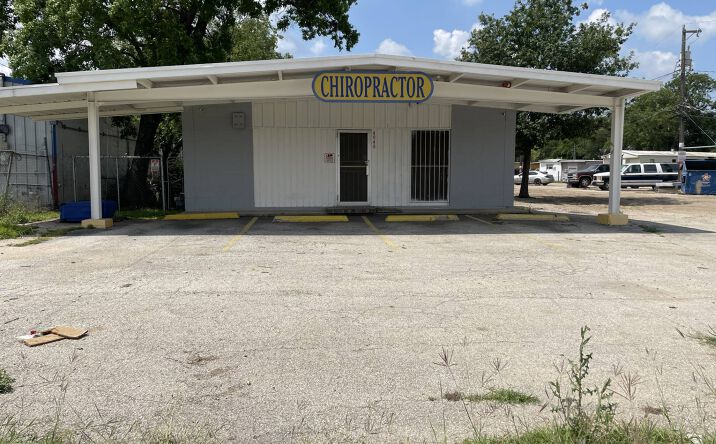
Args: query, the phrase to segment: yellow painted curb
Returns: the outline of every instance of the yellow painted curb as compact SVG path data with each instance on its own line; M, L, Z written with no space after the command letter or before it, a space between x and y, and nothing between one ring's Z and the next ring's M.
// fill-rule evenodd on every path
M236 219L240 218L239 213L233 212L210 212L208 213L183 213L167 215L164 218L164 220L207 220L230 219Z
M107 229L113 226L113 218L103 218L101 219L86 219L81 221L81 226L84 228L88 228Z
M284 216L275 216L273 220L275 222L283 222L306 223L334 222L348 222L349 220L347 216L343 215L298 215L294 216L286 215Z
M625 214L619 213L621 214L598 214L597 221L599 224L613 226L620 226L627 225L629 221L628 216Z
M413 215L406 214L402 215L388 215L385 219L386 222L424 222L447 221L458 221L459 217L456 215L419 215L417 214Z
M509 221L556 221L563 222L570 221L570 219L567 215L557 214L533 214L511 213L501 213L496 216L496 220Z

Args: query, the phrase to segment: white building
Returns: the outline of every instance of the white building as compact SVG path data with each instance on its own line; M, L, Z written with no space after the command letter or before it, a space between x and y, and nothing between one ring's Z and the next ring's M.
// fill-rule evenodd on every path
M605 163L601 160L589 160L567 159L547 159L539 161L539 170L550 174L558 181L567 181L568 175L584 169L592 165Z
M244 214L273 214L291 212L387 211L402 212L447 211L456 212L513 207L512 177L517 110L559 114L595 107L612 109L612 145L618 159L621 155L625 100L660 88L660 82L607 76L383 55L353 55L336 57L139 68L57 74L56 84L9 88L0 91L0 112L20 114L39 120L88 118L92 226L110 225L101 218L101 175L99 118L103 116L182 112L183 127L186 210L191 211L238 211ZM609 224L626 223L626 216L620 212L618 185L610 188L609 212L598 219Z
M638 163L677 163L678 159L678 151L661 151L623 150L622 153L623 164ZM686 158L692 160L699 160L716 159L716 153L705 152L687 151L686 154ZM604 163L609 163L611 156L608 154L604 156Z

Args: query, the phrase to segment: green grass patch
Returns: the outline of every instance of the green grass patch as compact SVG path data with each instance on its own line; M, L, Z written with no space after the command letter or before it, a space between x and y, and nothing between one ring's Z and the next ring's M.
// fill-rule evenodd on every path
M20 203L13 201L4 199L0 196L0 239L12 239L31 234L34 228L23 225L35 222L49 220L59 218L59 213L55 211L41 210L30 210Z
M73 227L61 228L57 229L49 230L41 234L40 236L14 245L16 247L21 247L39 244L49 240L53 238L64 236L70 232L82 229L81 227Z
M4 369L0 368L0 394L7 393L11 392L13 390L13 386L14 380Z
M167 211L159 209L146 209L125 210L116 212L114 218L123 219L157 220L160 219L169 214L176 214L179 212L171 210Z
M460 392L448 392L443 395L443 398L449 401L460 401L462 400L472 402L492 402L515 405L534 404L539 403L539 399L535 396L511 389L493 389L488 392L483 394L464 394Z
M483 437L465 440L462 444L570 444L582 442L593 444L633 444L638 443L661 444L689 444L693 442L684 432L654 426L650 421L637 423L616 425L610 430L595 436L586 437L580 436L575 436L569 428L560 426L553 426L535 429L522 434L497 437ZM714 442L707 439L702 442Z
M0 240L9 239L14 239L26 235L31 234L33 230L30 226L22 226L7 224L0 224Z
M6 203L4 204L0 202L0 224L5 225L17 225L48 220L57 219L59 215L58 211L38 210L30 210L17 203Z

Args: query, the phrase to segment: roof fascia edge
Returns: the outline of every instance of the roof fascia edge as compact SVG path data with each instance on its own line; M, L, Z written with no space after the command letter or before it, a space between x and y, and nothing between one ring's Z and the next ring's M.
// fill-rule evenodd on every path
M138 88L137 82L133 80L122 80L124 81L104 82L93 82L67 85L55 84L23 86L16 87L0 88L0 98L27 97L60 94L85 93L92 92L122 90L129 90Z
M611 86L620 88L629 87L650 91L658 90L662 85L659 81L559 71L554 71L505 66L452 61L440 61L429 59L400 57L378 54L352 56L247 62L169 66L164 67L132 68L120 70L90 71L55 74L61 85L95 81L103 76L103 81L113 81L131 79L150 79L160 77L169 77L193 76L243 74L265 71L319 70L364 65L401 66L411 69L419 69L479 75L485 75L505 78L526 77L532 80L556 81L586 85Z

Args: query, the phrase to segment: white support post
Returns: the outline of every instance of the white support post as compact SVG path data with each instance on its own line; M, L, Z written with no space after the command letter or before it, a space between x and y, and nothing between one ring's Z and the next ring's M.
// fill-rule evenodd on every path
M611 128L612 148L610 164L609 212L611 214L620 214L621 170L622 162L622 153L624 126L624 99L617 99L612 113L611 122Z
M93 93L88 93L87 97L88 121L89 170L90 176L90 198L91 218L82 222L82 226L91 226L97 228L109 228L112 224L112 219L102 219L101 184L101 166L100 143L99 114L98 106Z
M610 157L609 193L608 214L599 214L597 222L608 225L624 225L628 223L628 217L620 212L621 179L622 154L624 127L625 99L621 98L617 98L612 108L611 123L611 143L612 147Z

